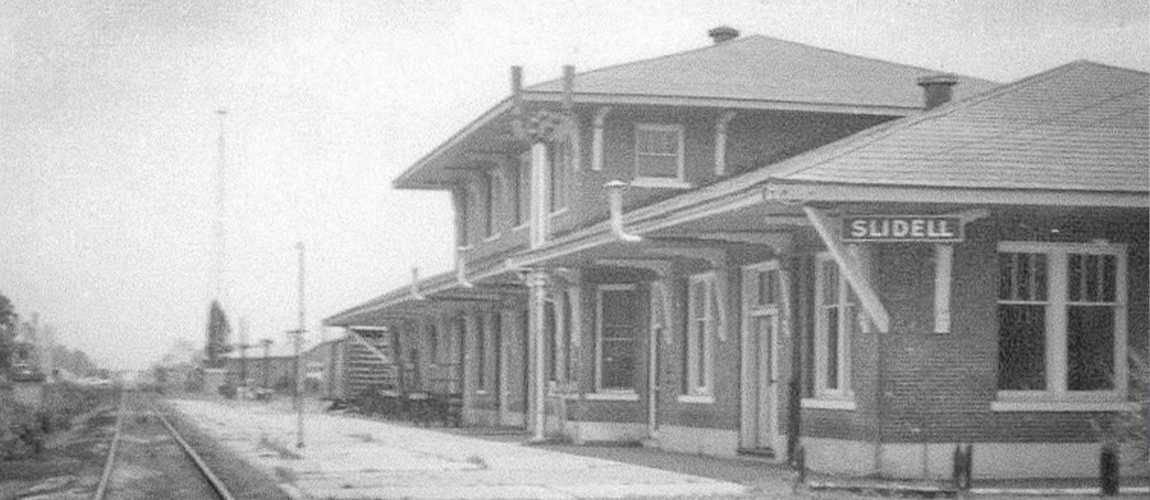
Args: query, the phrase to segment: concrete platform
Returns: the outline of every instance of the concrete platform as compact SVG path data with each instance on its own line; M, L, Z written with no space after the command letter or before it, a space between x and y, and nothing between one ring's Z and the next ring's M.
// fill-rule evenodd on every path
M750 493L747 486L693 475L584 456L573 455L514 443L498 442L377 421L320 413L305 414L305 448L296 449L296 416L273 407L198 400L176 400L171 404L199 427L257 467L291 484L302 498L365 499L369 498L456 499L570 499L593 498L741 497Z

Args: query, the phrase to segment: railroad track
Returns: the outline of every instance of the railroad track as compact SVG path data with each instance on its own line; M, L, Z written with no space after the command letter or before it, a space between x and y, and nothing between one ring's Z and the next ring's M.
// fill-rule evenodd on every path
M118 500L164 498L175 500L186 499L207 499L234 500L235 498L225 485L168 419L159 403L149 395L125 390L121 395L114 434L94 500Z

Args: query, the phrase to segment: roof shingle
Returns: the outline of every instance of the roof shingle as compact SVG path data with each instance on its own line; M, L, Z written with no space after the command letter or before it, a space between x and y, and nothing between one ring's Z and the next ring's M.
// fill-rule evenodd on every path
M799 162L798 167L775 175L787 179L844 183L982 188L1023 188L1096 191L1146 192L1150 187L1150 95L1148 74L1080 60L1016 82L980 96L899 121L830 148L838 150L823 161L812 163Z
M754 100L803 103L920 108L923 104L922 92L915 82L920 77L939 73L934 70L863 57L759 35L752 35L723 43L685 52L583 72L576 75L575 92L579 94L598 94ZM959 75L959 84L954 88L960 99L995 87L995 82ZM553 80L528 87L526 91L562 92L562 80Z

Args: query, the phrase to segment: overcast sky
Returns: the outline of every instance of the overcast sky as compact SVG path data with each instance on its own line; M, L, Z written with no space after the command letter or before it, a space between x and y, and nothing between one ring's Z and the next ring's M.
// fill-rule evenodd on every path
M707 46L706 30L718 25L836 50L1007 82L1080 58L1144 70L1150 69L1150 19L1146 1L649 1L430 2L422 1L198 0L194 1L0 0L0 289L25 317L34 311L56 328L60 343L83 349L105 367L148 367L180 337L202 343L212 294L212 225L219 125L214 110L226 107L228 267L224 305L234 327L245 316L251 325L250 339L276 338L296 325L296 240L307 245L307 316L313 330L320 319L409 282L411 265L428 275L451 269L451 217L446 194L392 191L390 180L509 92L508 66L524 64L527 84L560 76L563 63L581 70Z

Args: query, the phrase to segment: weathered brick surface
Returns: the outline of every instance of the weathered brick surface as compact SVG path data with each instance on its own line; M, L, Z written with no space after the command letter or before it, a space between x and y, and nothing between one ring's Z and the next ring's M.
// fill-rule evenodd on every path
M1054 222L1040 217L1017 216L983 221L968 226L967 241L956 247L952 291L952 329L946 333L933 333L933 251L929 245L886 245L881 254L882 269L894 270L881 275L881 292L892 319L892 333L883 339L882 441L886 442L1049 442L1097 440L1090 431L1090 421L1109 418L1105 414L1074 412L992 412L990 407L996 396L998 342L997 321L997 242L1001 240L1024 241L1033 238L1036 230ZM1146 329L1146 231L1143 225L1115 224L1116 220L1100 220L1073 231L1074 241L1089 241L1098 237L1131 244L1127 269L1130 277L1128 326L1131 349L1145 349L1144 333Z

